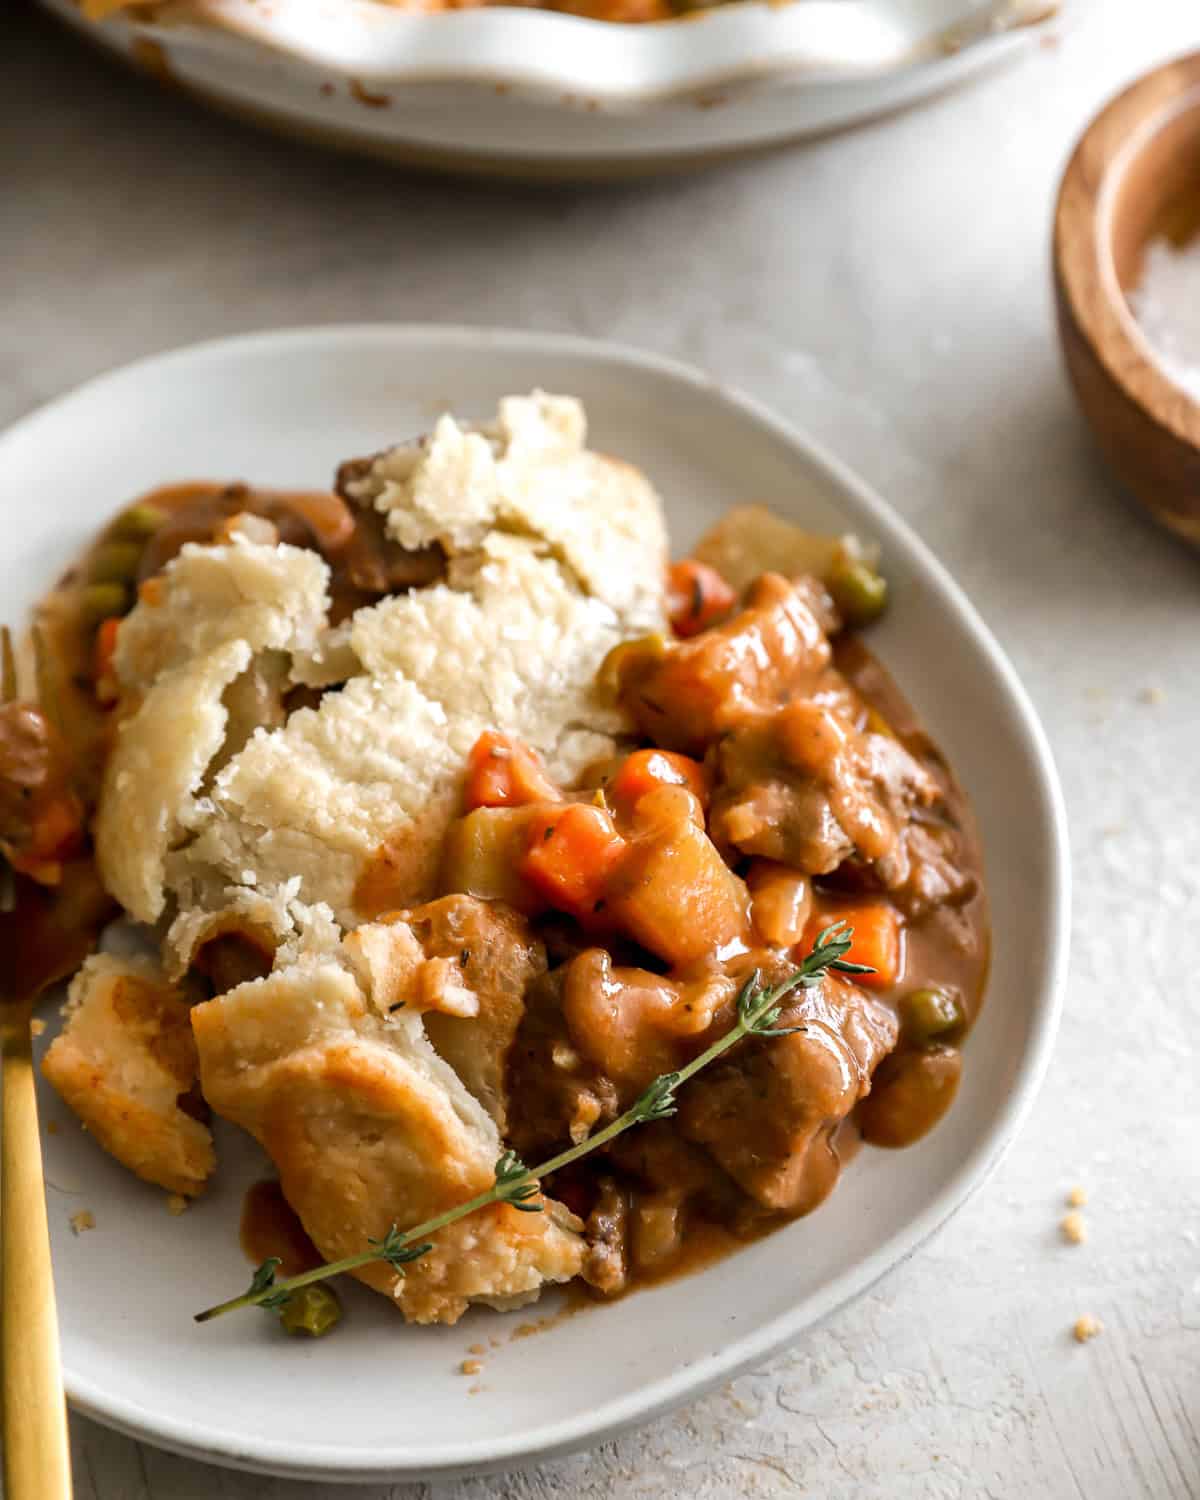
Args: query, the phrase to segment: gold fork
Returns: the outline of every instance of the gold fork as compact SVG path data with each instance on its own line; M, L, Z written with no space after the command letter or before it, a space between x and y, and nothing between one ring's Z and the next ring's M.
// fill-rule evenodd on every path
M63 1390L33 1069L31 1029L33 993L4 993L0 995L0 1088L2 1092L0 1151L0 1345L3 1361L2 1406L5 1500L71 1500L72 1491L65 1402ZM0 633L0 701L10 702L16 695L16 678L10 633Z

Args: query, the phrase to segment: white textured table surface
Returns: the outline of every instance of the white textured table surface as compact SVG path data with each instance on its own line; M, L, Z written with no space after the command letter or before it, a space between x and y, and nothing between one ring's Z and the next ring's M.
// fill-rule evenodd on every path
M646 1430L588 1454L504 1478L370 1491L371 1500L595 1500L595 1496L1072 1497L1088 1500L1200 1497L1200 655L1200 565L1124 505L1094 457L1059 368L1048 297L1047 244L1053 188L1071 142L1089 114L1121 81L1200 39L1200 21L1188 0L1073 0L1078 19L1061 44L932 107L847 135L693 179L591 191L491 189L425 181L261 138L123 76L23 10L0 22L0 420L12 419L90 375L154 349L259 326L356 319L476 321L561 329L635 342L705 366L762 397L845 457L911 519L971 592L1033 691L1059 759L1070 811L1076 885L1072 979L1056 1060L1031 1120L997 1176L923 1253L786 1357ZM78 1500L317 1500L322 1487L227 1474L74 1421ZM1089 1189L1087 1245L1069 1248L1056 1232L1067 1188ZM1084 1311L1103 1319L1104 1336L1079 1347L1069 1326Z

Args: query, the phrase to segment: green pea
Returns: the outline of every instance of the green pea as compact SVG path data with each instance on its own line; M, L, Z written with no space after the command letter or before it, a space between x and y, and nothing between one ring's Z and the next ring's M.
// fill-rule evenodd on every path
M145 541L157 531L166 519L166 512L151 504L141 502L130 506L117 517L112 527L112 533L115 537L137 541Z
M123 615L129 606L130 592L123 584L115 582L95 582L83 587L80 598L80 613L83 623L94 626L111 617Z
M342 1312L338 1297L332 1289L322 1284L314 1283L294 1291L279 1313L282 1326L290 1334L306 1334L313 1337L323 1336L341 1320Z
M102 583L110 582L131 583L136 579L143 551L142 545L134 542L113 541L101 545L95 549L89 562L88 577L91 582Z
M885 578L868 564L860 560L847 559L836 566L828 581L828 588L847 626L857 628L867 625L878 619L886 607L888 596L888 586Z
M910 1040L919 1044L926 1044L961 1028L966 1023L962 1003L954 992L946 988L931 986L918 989L906 996L902 1002L902 1013L905 1033Z

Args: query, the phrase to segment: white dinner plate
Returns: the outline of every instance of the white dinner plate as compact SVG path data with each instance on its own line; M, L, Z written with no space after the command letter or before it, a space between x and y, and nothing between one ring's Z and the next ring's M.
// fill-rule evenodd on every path
M169 478L238 477L284 487L327 483L338 461L425 430L448 404L473 417L491 413L500 394L540 386L585 400L595 445L644 466L664 495L677 553L732 502L761 501L815 529L849 527L880 541L895 603L871 640L957 768L980 820L992 901L995 952L987 1003L967 1047L963 1084L949 1117L921 1144L899 1153L864 1149L820 1210L694 1275L548 1324L533 1337L513 1335L557 1307L553 1298L511 1316L475 1310L454 1328L409 1329L380 1298L351 1285L344 1325L324 1341L290 1341L269 1317L252 1310L199 1327L190 1314L243 1288L250 1272L236 1238L242 1191L264 1168L257 1149L231 1129L218 1134L220 1167L210 1192L180 1218L168 1214L163 1192L139 1183L100 1152L47 1087L40 1096L68 1396L78 1410L151 1443L235 1467L330 1480L393 1480L509 1467L607 1438L763 1360L865 1289L916 1249L986 1177L1027 1112L1051 1052L1067 955L1068 870L1062 801L1045 739L1021 685L970 604L920 541L846 470L775 418L695 372L624 348L548 335L456 327L350 327L266 333L192 347L107 374L19 423L0 442L6 544L0 566L5 614L17 621L99 522L130 497ZM469 1345L489 1345L479 1376L459 1373ZM81 1208L93 1212L95 1228L76 1237L68 1221Z
M567 178L639 174L706 162L846 125L926 98L1028 48L1054 23L1059 0L743 0L654 24L620 24L510 5L426 14L373 0L174 0L93 23L74 0L41 0L49 9L97 43L229 112L292 134L408 163L490 174Z

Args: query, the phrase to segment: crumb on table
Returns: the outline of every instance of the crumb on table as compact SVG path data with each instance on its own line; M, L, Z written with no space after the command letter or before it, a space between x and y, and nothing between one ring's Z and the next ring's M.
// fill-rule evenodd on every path
M70 1216L70 1225L76 1236L94 1228L96 1223L94 1215L91 1210L81 1209Z
M1080 1208L1088 1203L1088 1193L1082 1185L1076 1185L1070 1189L1066 1199L1067 1205L1072 1208Z
M1077 1319L1073 1326L1072 1332L1075 1339L1078 1343L1086 1343L1100 1334L1103 1330L1103 1325L1099 1319L1091 1314L1084 1314Z
M460 1372L464 1375L476 1375L482 1372L483 1366L482 1362L478 1359L468 1359L463 1361L460 1366Z
M34 1018L30 1022L30 1033L33 1038L37 1038L44 1034L46 1030L47 1024L44 1019Z
M1087 1227L1083 1217L1079 1212L1073 1211L1063 1217L1060 1225L1062 1233L1066 1240L1073 1244L1082 1244L1087 1239Z
M178 1216L184 1213L189 1205L188 1199L180 1194L169 1194L166 1199L167 1211L173 1216Z
M486 1346L482 1343L478 1342L470 1345L467 1350L468 1354L475 1355L482 1355L486 1353Z

